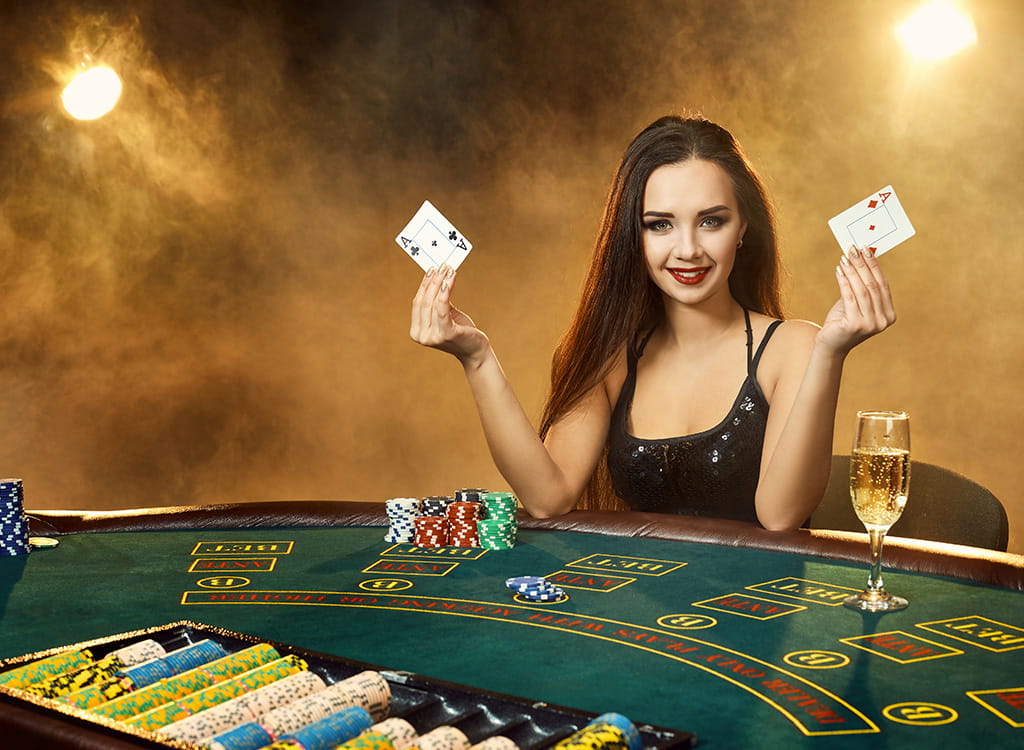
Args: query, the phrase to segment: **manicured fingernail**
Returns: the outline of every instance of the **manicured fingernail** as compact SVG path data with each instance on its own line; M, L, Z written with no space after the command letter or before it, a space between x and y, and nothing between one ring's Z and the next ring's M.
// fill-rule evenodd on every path
M840 261L841 265L845 266L849 264L849 260L848 260L846 255L842 255ZM837 265L837 270L839 270L839 268Z
M427 277L431 277L434 273L436 269L432 267L427 270L426 275Z

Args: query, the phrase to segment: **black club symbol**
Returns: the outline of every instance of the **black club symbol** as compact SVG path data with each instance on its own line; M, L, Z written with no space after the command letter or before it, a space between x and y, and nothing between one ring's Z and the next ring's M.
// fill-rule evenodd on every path
M454 231L450 231L448 235L448 240L453 241L457 239L457 233Z

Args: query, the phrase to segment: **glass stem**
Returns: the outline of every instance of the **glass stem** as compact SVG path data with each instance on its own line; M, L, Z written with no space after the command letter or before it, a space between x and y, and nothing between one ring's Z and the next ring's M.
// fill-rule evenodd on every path
M870 548L872 561L867 590L870 592L875 592L880 593L884 592L883 581L881 575L881 567L882 549L886 530L882 529L873 529L869 531Z

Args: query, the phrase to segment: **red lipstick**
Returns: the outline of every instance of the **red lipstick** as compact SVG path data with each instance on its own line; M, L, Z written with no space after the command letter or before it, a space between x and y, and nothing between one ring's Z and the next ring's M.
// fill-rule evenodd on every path
M671 268L667 269L676 281L685 285L694 285L698 284L706 278L712 267L700 267L698 268Z

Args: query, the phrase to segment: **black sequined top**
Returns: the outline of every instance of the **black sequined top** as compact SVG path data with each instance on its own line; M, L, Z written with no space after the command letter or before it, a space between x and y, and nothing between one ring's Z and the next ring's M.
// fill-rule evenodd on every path
M611 418L608 445L608 464L615 492L635 511L707 516L757 522L754 501L758 480L769 405L756 379L757 366L765 346L781 321L773 321L754 354L749 314L745 309L747 341L747 376L727 416L716 426L703 432L682 437L655 439L639 439L628 433L628 417L635 391L637 363L649 338L627 354L628 372Z

